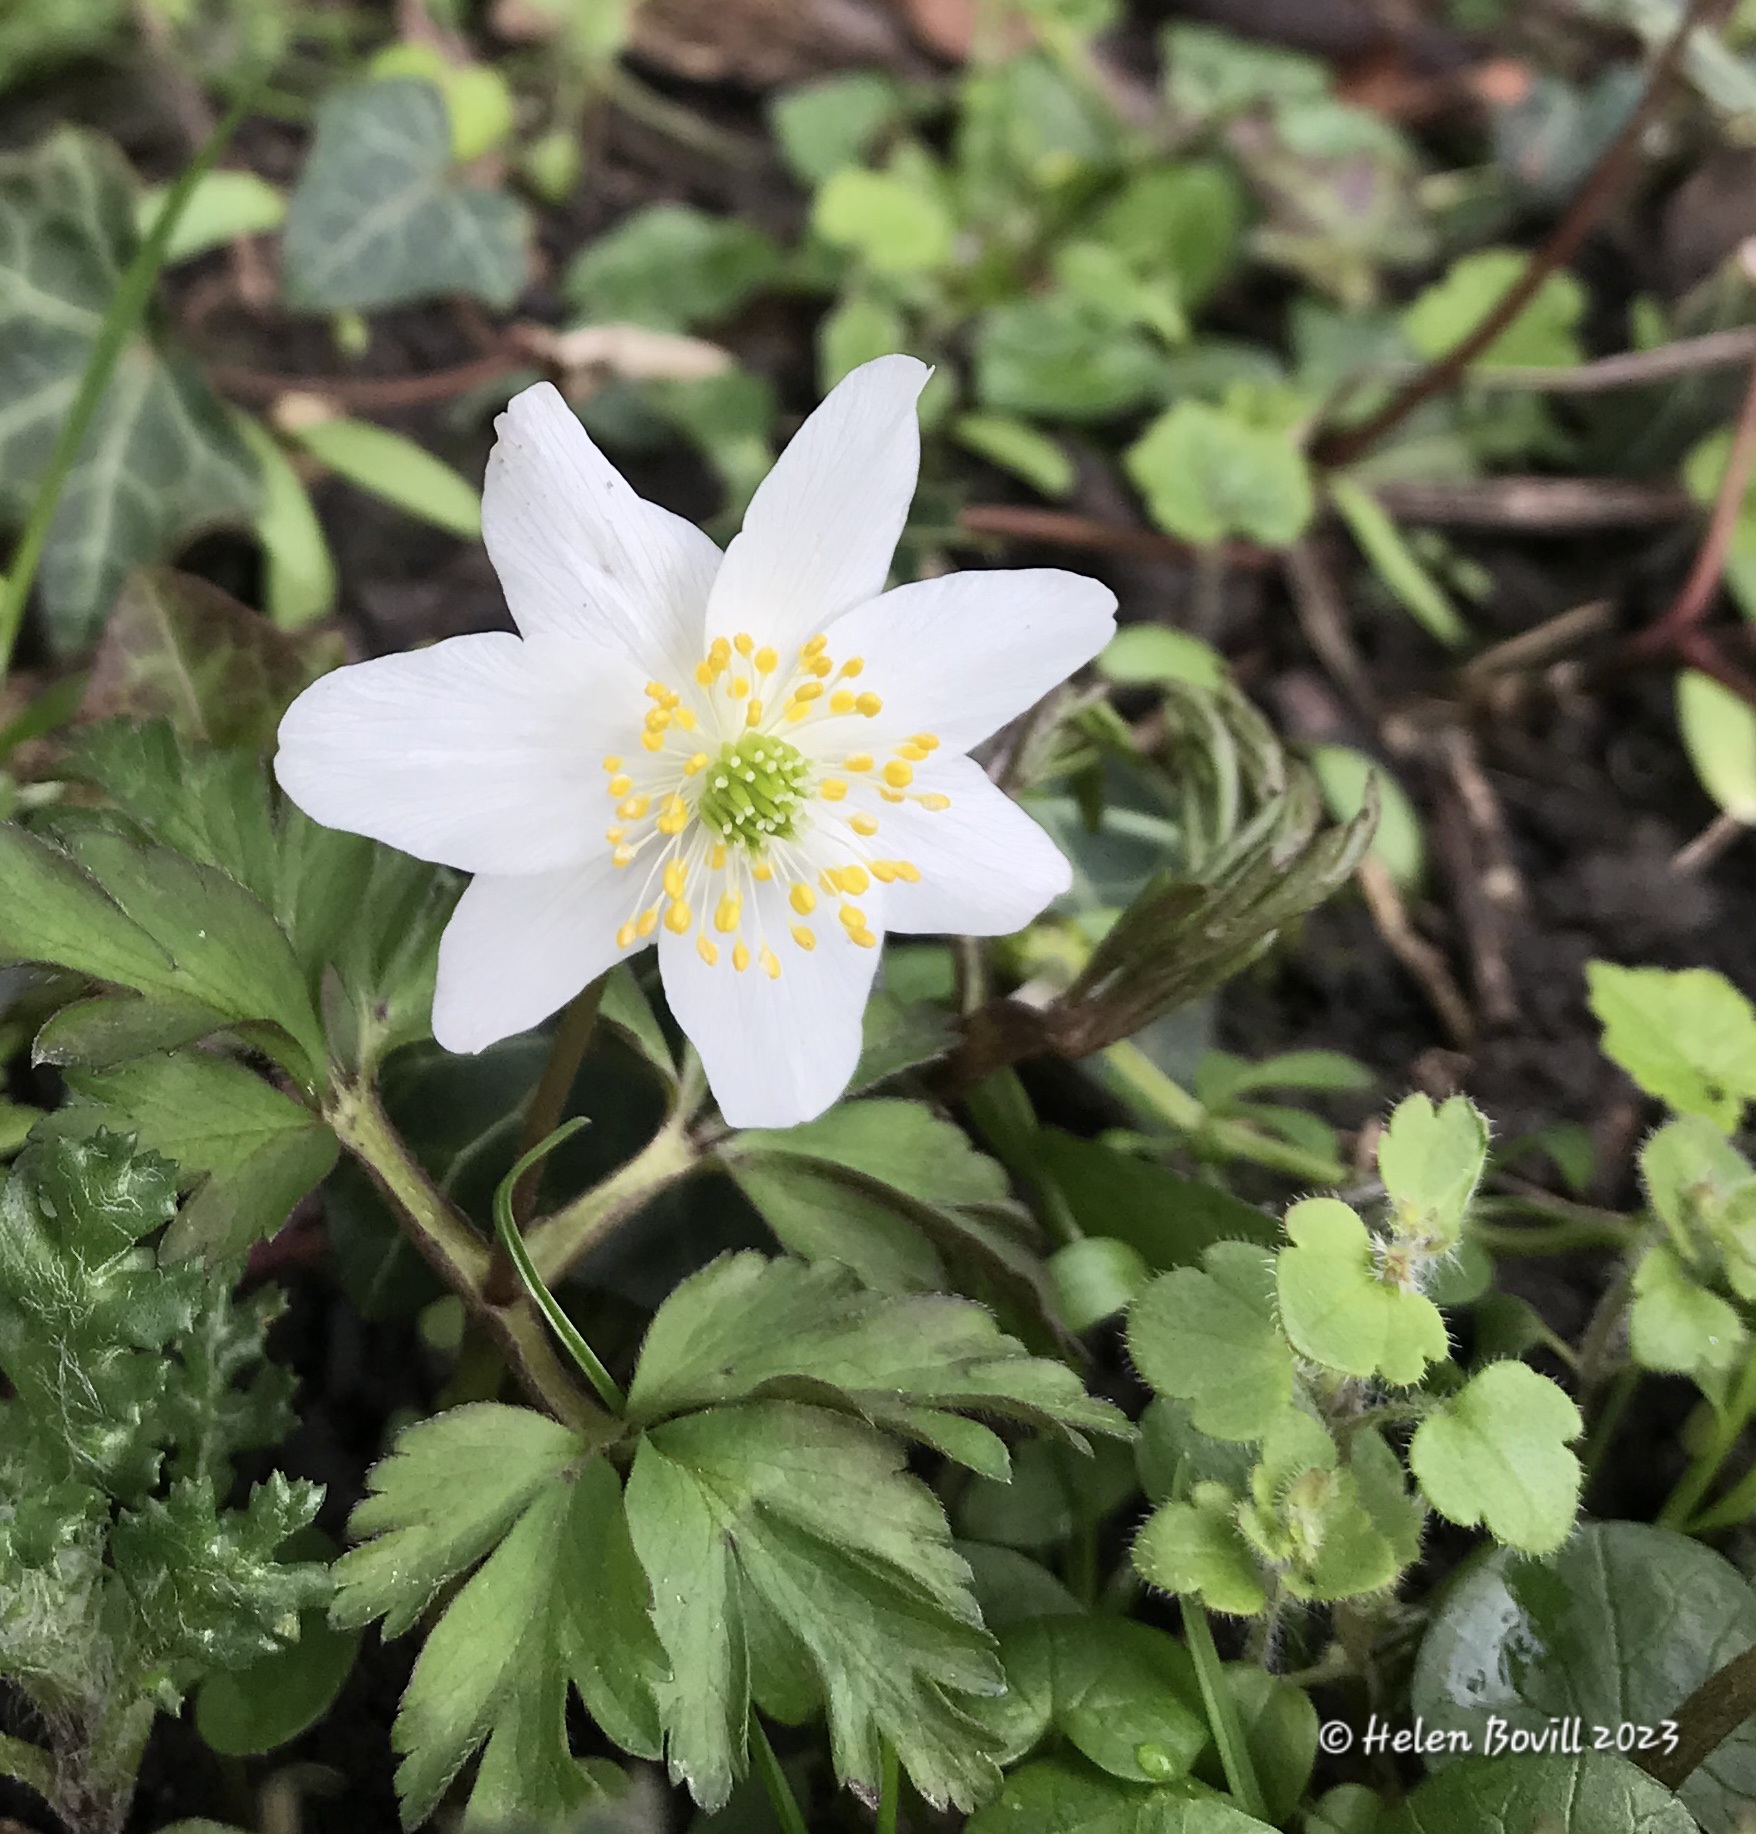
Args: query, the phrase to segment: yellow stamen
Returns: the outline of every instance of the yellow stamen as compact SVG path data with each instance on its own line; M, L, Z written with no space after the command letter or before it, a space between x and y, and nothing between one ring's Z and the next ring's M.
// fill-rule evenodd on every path
M861 928L848 931L849 939L858 946L867 948L876 947L878 939L875 934L868 928Z
M799 947L808 952L815 949L815 935L807 925L799 924L791 927L791 933L794 940Z
M752 698L749 703L746 710L745 721L747 727L754 728L760 724L763 716L763 701L758 698Z
M891 883L898 876L891 862L883 860L873 860L871 864L871 870L874 876L882 883Z
M686 933L692 923L692 913L688 902L678 899L669 905L664 918L665 925L671 932L680 935Z
M739 655L747 659L751 657L754 647L754 640L749 633L738 633L733 640L733 646Z
M695 731L697 724L697 716L693 710L687 708L679 707L675 710L674 718L677 725L686 731Z
M884 787L880 787L878 792L881 798L888 803L895 804L900 804L907 800L903 792Z
M710 967L717 965L718 957L718 947L703 933L698 935L696 946L701 959Z
M909 883L915 883L920 881L921 877L920 869L911 862L900 860L892 863L897 876Z
M866 918L863 911L851 904L843 904L839 911L840 920L845 928L852 932L866 927Z
M644 724L648 731L663 731L669 726L671 719L670 711L661 707L655 707L649 711L645 717Z
M759 861L751 867L752 877L757 881L766 883L772 879L773 875L772 865L765 861Z
M879 696L871 692L864 692L859 695L856 703L859 713L866 717L874 717L882 711L883 703Z
M608 828L605 832L605 839L614 844L619 844L626 838L626 830L619 825Z
M917 763L925 760L928 755L926 749L911 741L905 743L898 747L898 756L913 763Z
M613 865L618 868L625 868L632 864L636 856L635 848L625 845L619 845L614 850L612 854Z
M854 711L857 704L857 697L849 690L840 690L831 695L829 704L831 712L835 714L846 714Z
M664 890L668 898L675 900L681 899L685 893L687 882L686 870L681 860L672 860L665 865L662 880Z
M688 824L689 818L688 808L679 797L673 796L657 823L660 832L673 836L681 833Z
M748 968L751 960L751 955L747 946L741 940L733 949L732 961L735 971L742 973Z
M919 733L912 736L911 742L929 753L939 748L940 740L934 735L930 733Z
M930 792L919 795L916 799L920 806L930 811L940 812L952 806L950 796L936 792Z
M885 764L882 774L886 782L896 789L904 788L913 781L913 770L910 764L900 759L893 759Z
M734 700L742 700L749 692L750 685L747 677L739 676L733 679L727 691Z
M647 730L642 733L641 740L642 747L649 752L656 752L661 749L664 743L664 732L656 730Z
M656 928L659 920L659 907L655 905L642 912L636 923L637 934L642 938L650 936Z
M632 790L632 778L624 773L611 778L607 787L610 795L618 797L626 796Z
M845 768L851 772L862 773L871 769L874 761L870 754L858 753L848 757L845 761Z
M856 657L850 659L841 666L839 676L847 678L855 678L863 672L864 663L862 658Z
M625 949L631 948L637 939L637 927L635 922L629 921L621 926L616 933L616 943L618 948Z
M760 954L759 961L761 967L771 980L777 980L781 973L781 964L779 960L770 949L764 947Z
M828 640L826 634L819 633L810 638L802 647L801 654L806 658L813 658L820 654L827 644Z
M609 772L614 772L620 769L623 761L620 756L612 754L604 757L602 763L605 770Z
M869 837L878 831L879 824L876 817L864 812L859 812L849 818L849 825L858 834Z
M806 666L811 674L821 680L829 676L833 670L833 663L828 657L821 655L815 655Z
M810 915L816 906L817 898L814 890L808 883L800 882L793 886L789 894L789 901L793 909L802 915Z
M807 703L820 698L824 691L820 681L814 679L797 685L793 691L793 699L798 702Z
M685 775L694 776L707 766L710 760L707 753L697 753L689 759L685 766Z
M819 793L824 800L837 802L845 798L848 792L848 786L844 779L829 778L823 781L819 786Z
M838 884L840 889L853 895L860 895L870 888L870 877L863 867L856 864L841 868L838 875Z
M710 868L715 872L723 870L727 857L727 849L723 843L716 843L711 850L710 859Z
M697 682L704 687L711 687L714 680L716 672L710 662L704 660L697 664L694 672Z
M765 646L755 652L753 663L759 674L765 675L774 672L778 663L778 654L772 647Z
M734 894L728 894L721 899L715 913L715 927L723 934L730 934L738 928L741 912L741 900Z

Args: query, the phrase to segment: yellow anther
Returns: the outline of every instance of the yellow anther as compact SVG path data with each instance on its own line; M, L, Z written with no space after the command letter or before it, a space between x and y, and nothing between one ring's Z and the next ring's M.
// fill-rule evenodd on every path
M781 973L781 963L771 950L764 947L759 957L759 963L763 971L772 980L777 980Z
M909 883L915 883L920 881L921 877L920 869L914 863L904 860L891 862L898 877Z
M618 948L625 949L632 947L637 939L637 924L633 921L629 921L621 926L616 933L616 943Z
M694 672L697 682L704 687L711 687L716 672L711 663L705 660L696 665Z
M656 928L659 920L659 907L655 905L642 912L636 922L637 933L642 938L650 936Z
M894 788L904 788L913 781L913 769L909 763L901 759L893 759L885 764L882 774L885 781Z
M829 704L831 712L837 714L846 714L854 711L857 704L857 697L849 690L840 690L831 695Z
M749 693L750 685L747 677L739 676L734 678L730 684L728 691L733 700L741 700Z
M715 843L711 850L709 862L711 870L717 872L723 869L726 863L727 855L727 849L723 843Z
M645 685L644 692L647 697L661 702L667 692L665 684L656 680L649 680Z
M858 753L846 758L843 766L851 772L861 773L870 770L873 766L874 761L872 755L864 753Z
M730 934L738 929L741 913L741 900L734 894L729 894L721 898L716 910L714 921L716 929L723 934Z
M833 663L828 657L821 655L816 655L805 665L811 674L821 680L829 676L833 670Z
M650 797L643 795L634 795L626 798L617 808L617 814L625 819L637 821L646 815L650 807Z
M861 928L848 931L849 940L859 946L867 948L876 947L878 939L875 934L868 928Z
M605 839L613 844L620 844L626 837L626 831L621 825L613 825L605 831Z
M844 927L850 931L860 930L866 927L866 918L864 912L852 904L843 904L839 911L839 918Z
M733 646L739 655L746 658L751 658L754 648L754 640L750 634L746 632L737 634L733 640Z
M707 766L710 760L707 753L697 753L690 758L684 767L686 776L694 776Z
M642 733L641 740L642 747L650 752L655 752L661 749L664 743L664 732L657 730L647 730Z
M759 674L765 675L773 672L778 664L778 653L771 647L765 646L757 650L753 658L753 663Z
M882 711L883 703L880 697L870 691L859 694L856 704L858 712L866 717L874 717Z
M884 883L891 883L898 876L892 863L884 860L873 860L871 864L871 870L875 878Z
M898 746L898 756L913 763L924 761L928 755L928 751L911 741Z
M864 663L863 658L855 657L850 659L841 666L839 676L847 678L855 678L863 672Z
M701 958L710 968L718 964L718 947L703 933L697 936L696 948Z
M645 716L644 725L648 731L663 731L671 724L671 713L662 707L655 707Z
M901 804L907 800L904 792L880 786L878 792L881 798L889 804Z
M742 973L748 968L751 960L751 954L747 946L740 941L733 949L732 961L735 971Z
M687 932L691 925L693 915L687 901L677 899L668 906L664 918L665 926L673 933L681 935Z
M619 771L623 762L620 756L612 754L605 756L602 762L604 769L609 772Z
M819 633L813 636L802 646L801 653L805 658L813 658L820 654L826 646L828 640L826 634Z
M791 927L791 934L796 944L802 949L808 952L815 949L815 935L807 925L799 924Z
M766 883L773 878L773 866L766 861L758 861L751 867L752 877L757 881Z
M754 728L760 724L763 716L763 701L759 698L752 698L746 708L745 721L747 727Z
M935 812L940 812L951 807L951 798L943 793L930 792L919 795L916 799L922 808Z
M632 778L625 773L621 773L611 778L607 787L610 795L620 797L625 796L632 790Z
M802 915L810 915L816 906L817 898L814 890L808 883L800 882L793 886L789 894L789 901L793 909Z
M663 887L667 896L674 900L682 898L686 889L687 877L686 869L680 860L672 860L665 866L662 879Z
M912 736L911 742L929 753L939 748L940 740L934 735L930 733L918 733Z
M866 812L859 812L849 817L849 825L858 834L869 837L877 833L879 825L877 818Z
M793 700L802 703L808 703L819 698L824 692L822 683L815 678L798 685L793 691Z
M838 802L846 797L849 785L842 779L830 778L823 781L819 786L819 793L824 800Z
M677 725L685 731L695 731L697 724L697 715L693 710L679 706L674 711L674 718Z
M626 845L619 845L614 850L612 854L613 865L618 868L625 868L633 863L636 856L635 849Z
M688 824L689 814L687 807L675 798L658 820L657 825L661 833L673 836L682 833Z
M859 865L855 864L840 869L839 884L841 890L858 896L868 890L871 882L867 871Z

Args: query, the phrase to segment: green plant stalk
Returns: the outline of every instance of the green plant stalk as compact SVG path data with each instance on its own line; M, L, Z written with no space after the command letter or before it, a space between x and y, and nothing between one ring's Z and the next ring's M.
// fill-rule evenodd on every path
M87 368L40 481L6 580L0 587L0 684L5 681L34 579L62 493L121 356L147 308L174 231L195 188L206 175L253 104L261 79L245 86L196 157L171 186L153 224L118 283L95 340Z
M1273 1139L1240 1122L1213 1117L1201 1102L1158 1067L1137 1045L1125 1041L1105 1047L1102 1056L1124 1097L1204 1149L1248 1161L1327 1188L1346 1184L1349 1170L1339 1162Z
M809 1834L808 1827L793 1791L763 1726L753 1706L749 1715L749 1738L757 1769L783 1834Z
M538 1279L551 1286L664 1189L696 1170L702 1157L687 1133L687 1104L679 1103L677 1110L641 1152L597 1186L563 1208L533 1224L522 1239Z
M1205 1608L1196 1597L1183 1593L1179 1598L1185 1637L1196 1667L1197 1676L1229 1789L1242 1810L1260 1821L1267 1822L1266 1806L1245 1739L1237 1707L1213 1639Z
M519 1280L559 1341L591 1383L610 1412L619 1415L625 1411L626 1398L598 1356L537 1274L521 1236L514 1213L514 1193L524 1175L567 1139L589 1123L582 1116L557 1127L521 1157L502 1180L494 1195L493 1208L499 1241Z
M496 1306L487 1301L485 1285L490 1259L487 1245L433 1185L390 1122L373 1088L336 1073L323 1115L344 1147L359 1161L398 1216L409 1239L442 1281L462 1298L468 1311L492 1336L527 1391L559 1419L596 1444L615 1437L616 1423L581 1394L554 1350L540 1319L523 1295L512 1305Z
M1672 1493L1657 1519L1658 1526L1684 1532L1692 1532L1698 1506L1711 1488L1725 1460L1756 1411L1756 1351L1748 1355L1725 1409L1716 1414L1713 1432Z
M895 1746L886 1738L881 1745L881 1777L880 1796L875 1825L875 1834L897 1834L901 1784L899 1763Z

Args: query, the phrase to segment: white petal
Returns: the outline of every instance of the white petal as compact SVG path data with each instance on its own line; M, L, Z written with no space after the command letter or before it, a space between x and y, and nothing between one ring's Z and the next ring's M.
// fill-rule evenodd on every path
M488 462L483 497L483 535L515 621L522 633L584 634L633 656L644 675L685 675L701 657L705 606L721 557L714 542L688 522L640 498L596 447L555 386L544 381L518 394L496 421L498 439Z
M1030 707L1097 653L1114 633L1115 594L1097 581L1059 569L966 572L904 585L847 614L830 633L830 651L837 661L858 655L865 664L858 686L876 691L885 704L884 728L902 733L928 730L952 750L966 750Z
M646 945L618 948L615 933L631 914L628 880L605 859L567 870L522 877L477 876L466 889L441 939L433 1017L434 1036L444 1050L471 1054L538 1024L619 960Z
M851 1079L862 1047L862 1018L881 950L852 944L828 910L815 924L816 948L808 953L792 941L785 897L771 884L747 906L744 934L754 956L763 940L783 965L779 977L771 980L756 959L741 973L732 967L730 950L722 945L714 967L701 960L694 937L661 930L659 954L665 993L675 1019L698 1051L725 1121L733 1127L788 1127L815 1118L837 1101ZM860 902L875 933L881 919L875 887Z
M932 812L911 801L891 805L870 797L864 804L879 820L878 833L865 843L877 858L908 860L920 870L919 882L896 881L885 887L885 921L892 931L985 936L1009 934L1024 927L1072 884L1070 864L1042 828L967 758L937 754L930 764L917 767L914 789L949 794L951 807Z
M642 708L641 676L621 658L583 645L550 641L526 643L506 632L452 638L426 649L347 666L321 678L298 697L281 721L275 771L281 787L308 816L326 826L368 836L416 856L473 872L528 873L574 864L603 849L608 810L601 756L636 745Z
M713 588L708 614L709 637L747 632L786 655L842 613L880 593L913 495L920 458L916 401L931 372L912 356L892 355L865 364L846 377L808 418L753 496L741 532L731 543Z

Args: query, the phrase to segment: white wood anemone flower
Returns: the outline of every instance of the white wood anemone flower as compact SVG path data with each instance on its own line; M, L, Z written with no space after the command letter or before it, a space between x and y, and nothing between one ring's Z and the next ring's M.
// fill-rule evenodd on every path
M484 537L519 632L467 635L330 673L300 695L279 727L278 782L310 818L474 875L442 938L432 1027L443 1048L467 1054L537 1025L610 967L656 938L665 993L731 1126L791 1126L822 1114L847 1087L861 1049L862 1021L885 931L996 935L1021 929L1070 884L1069 865L1051 840L965 753L1088 661L1113 634L1115 597L1099 583L1060 570L973 571L883 590L919 469L916 401L930 371L900 354L853 371L807 420L753 497L741 532L723 553L697 528L636 496L548 383L523 391L500 417L483 493Z

